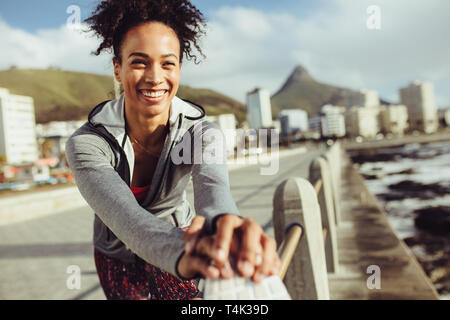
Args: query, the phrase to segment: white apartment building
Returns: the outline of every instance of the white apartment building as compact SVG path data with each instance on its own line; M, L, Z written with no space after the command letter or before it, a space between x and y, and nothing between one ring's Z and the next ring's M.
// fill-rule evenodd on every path
M350 94L348 103L348 107L352 107L356 106L363 107L378 107L380 104L379 96L377 91L363 89L358 92L354 92Z
M321 131L321 116L320 114L316 114L309 117L308 121L308 125L310 130L313 131L320 133Z
M283 110L279 113L278 118L280 122L281 126L281 131L283 135L291 134L295 131L307 131L309 128L308 119L308 115L305 110L297 109L291 109L287 110Z
M272 125L272 115L270 98L270 94L268 90L260 88L255 89L247 94L247 105L248 119L250 127L254 129L266 128L270 128Z
M22 96L10 94L8 89L0 88L0 156L4 157L7 163L12 164L34 163L38 158L38 152L35 127L34 100L30 97Z
M223 115L211 116L207 116L207 120L211 121L216 123L224 133L226 146L226 151L228 156L234 155L234 151L237 144L236 139L237 139L236 135L237 131L236 132L237 123L236 118L234 114L221 114Z
M405 105L408 110L409 126L411 130L419 130L429 134L438 130L438 119L433 86L432 82L421 82L415 81L408 86L399 90L401 104Z
M371 139L375 138L379 131L378 117L379 109L378 107L353 107L346 111L346 130L348 135L352 137L362 137L367 139Z
M345 107L342 107L330 105L326 105L322 107L321 114L321 128L323 137L344 137L346 134L345 119L344 115Z
M390 105L390 106L382 108L380 112L380 117L381 131L386 134L390 133L397 136L403 136L408 127L408 112L406 106L402 105Z
M38 138L59 137L69 137L79 128L87 121L85 120L81 120L79 121L54 121L44 124L36 124L36 132Z
M60 158L63 153L65 153L65 146L66 142L71 135L87 121L85 120L81 120L79 121L55 121L44 124L36 124L36 132L38 143L41 146L46 143L50 140L51 142L45 149L41 147L41 157L51 157Z

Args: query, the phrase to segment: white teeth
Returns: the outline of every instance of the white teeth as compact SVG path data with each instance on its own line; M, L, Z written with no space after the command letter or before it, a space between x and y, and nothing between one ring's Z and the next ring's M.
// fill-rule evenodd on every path
M165 91L151 92L143 92L142 90L142 94L148 97L155 98L157 98L165 94Z

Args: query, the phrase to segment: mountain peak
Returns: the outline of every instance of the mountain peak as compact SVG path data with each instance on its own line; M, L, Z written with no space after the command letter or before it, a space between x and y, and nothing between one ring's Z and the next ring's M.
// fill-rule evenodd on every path
M295 82L303 80L313 80L306 68L300 65L297 65L294 70L291 74L288 80L295 81Z
M277 95L285 90L286 90L293 85L304 81L315 82L315 81L310 75L306 68L300 65L297 65L286 81L283 85L275 95Z

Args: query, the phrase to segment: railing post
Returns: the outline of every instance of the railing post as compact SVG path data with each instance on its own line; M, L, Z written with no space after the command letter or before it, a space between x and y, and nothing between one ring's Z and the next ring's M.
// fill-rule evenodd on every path
M335 222L338 226L341 220L340 199L339 187L340 188L341 163L340 145L336 142L330 149L329 151L325 153L322 157L326 159L328 163L329 167L333 197L334 212L335 216Z
M282 242L287 228L293 223L299 223L303 225L305 234L296 250L289 267L284 280L288 291L293 299L320 300L325 300L329 299L329 291L321 223L319 206L314 188L307 180L299 178L290 178L281 183L276 189L273 200L273 220L275 236L278 247Z
M324 240L326 263L328 273L337 273L339 268L338 255L337 241L334 209L330 171L327 161L324 159L319 157L312 161L309 170L309 180L314 186L318 181L322 181L321 187L317 194L317 196L320 208L322 227L327 229L326 236Z

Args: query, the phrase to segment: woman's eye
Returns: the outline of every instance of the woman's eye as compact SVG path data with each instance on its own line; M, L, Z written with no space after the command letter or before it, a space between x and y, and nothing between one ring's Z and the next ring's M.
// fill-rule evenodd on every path
M165 66L175 66L175 63L171 62L166 62L162 64Z
M139 64L146 65L146 62L142 60L135 60L131 62L133 63L131 64Z

